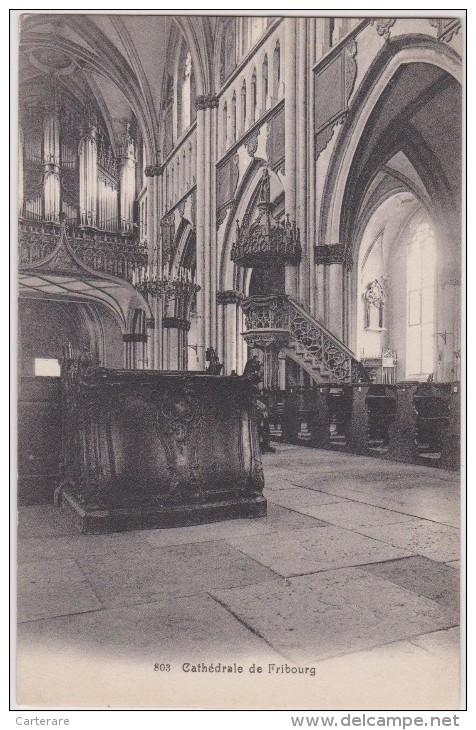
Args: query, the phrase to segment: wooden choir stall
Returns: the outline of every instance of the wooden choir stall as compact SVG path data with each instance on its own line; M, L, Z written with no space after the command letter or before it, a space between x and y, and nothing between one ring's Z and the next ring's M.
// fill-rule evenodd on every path
M80 532L101 533L133 529L181 526L242 517L258 517L266 514L266 501L262 493L264 481L257 432L254 384L244 377L221 377L209 374L136 370L113 370L95 366L81 358L65 360L62 367L63 431L61 483L55 495L56 503L69 512Z

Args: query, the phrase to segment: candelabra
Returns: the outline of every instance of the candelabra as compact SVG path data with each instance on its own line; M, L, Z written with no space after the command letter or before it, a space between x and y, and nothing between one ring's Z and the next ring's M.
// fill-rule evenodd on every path
M200 290L200 286L193 281L193 276L191 271L184 267L179 267L176 272L171 273L167 265L164 265L161 275L156 264L151 265L135 267L132 273L132 284L142 295L164 300L166 301L179 298L189 302L193 295Z

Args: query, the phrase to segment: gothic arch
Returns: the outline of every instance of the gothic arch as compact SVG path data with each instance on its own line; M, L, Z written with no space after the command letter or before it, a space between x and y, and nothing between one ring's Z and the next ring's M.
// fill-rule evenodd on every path
M212 72L213 62L213 40L209 17L192 16L194 17L178 16L173 17L174 22L179 28L186 40L191 54L195 75L196 88L198 95L211 94L214 90L213 76Z
M341 241L341 227L346 189L357 148L366 128L369 118L398 69L405 64L420 63L436 66L460 82L461 62L456 53L446 46L426 36L407 36L389 42L382 49L365 76L351 106L350 113L339 134L335 150L328 169L321 206L321 221L319 233L319 243L330 245Z

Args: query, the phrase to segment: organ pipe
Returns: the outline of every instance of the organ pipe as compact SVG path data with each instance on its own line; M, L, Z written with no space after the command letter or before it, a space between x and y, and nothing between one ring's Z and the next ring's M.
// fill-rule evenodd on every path
M80 195L80 217L81 225L86 225L95 226L97 222L96 210L97 202L97 129L93 123L87 125L81 138L79 146Z
M44 200L44 209L45 219L59 221L60 205L60 174L59 170L60 156L59 127L59 117L56 105L52 110L45 113L43 120L44 144L43 160L44 164L43 186Z

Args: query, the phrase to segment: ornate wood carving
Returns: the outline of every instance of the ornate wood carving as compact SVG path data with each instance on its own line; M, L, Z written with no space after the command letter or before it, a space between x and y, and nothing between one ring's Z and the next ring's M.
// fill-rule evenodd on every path
M253 384L244 377L222 377L201 373L168 373L139 370L111 370L91 365L87 358L64 361L62 371L63 405L63 459L62 482L56 500L73 513L76 524L85 532L105 532L138 527L160 527L198 523L233 517L266 514L266 502L262 496L263 483L256 427Z
M192 497L204 498L203 491L203 486L200 482L199 477L198 443L204 415L204 403L197 393L193 383L186 383L178 393L169 390L161 395L156 412L156 423L157 433L166 453L169 482L166 498L174 500Z
M83 265L98 272L103 272L130 281L134 267L147 265L148 256L146 247L140 245L132 236L98 231L92 228L62 228L55 224L24 221L19 221L19 270L44 271L82 276L92 274Z

